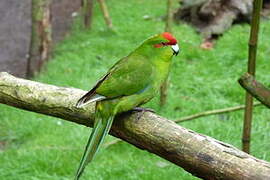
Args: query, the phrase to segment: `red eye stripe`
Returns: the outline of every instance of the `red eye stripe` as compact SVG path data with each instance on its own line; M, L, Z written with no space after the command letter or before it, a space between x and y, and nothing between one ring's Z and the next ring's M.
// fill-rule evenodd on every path
M154 47L156 48L160 48L164 45L160 43L159 44L155 44Z
M170 42L164 43L163 41L162 43L156 44L154 46L155 48L159 48L164 46L171 45Z

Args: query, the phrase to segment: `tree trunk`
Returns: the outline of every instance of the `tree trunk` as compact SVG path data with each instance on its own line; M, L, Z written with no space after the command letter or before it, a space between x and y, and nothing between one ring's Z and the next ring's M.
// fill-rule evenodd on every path
M83 15L85 28L91 29L92 24L93 8L93 1L95 0L82 0L83 4Z
M50 10L51 0L32 0L32 30L30 47L27 68L27 77L31 77L32 76L41 69L43 63L48 59L50 54L52 41L51 36L52 35L51 30L51 14Z
M223 179L238 180L242 179L249 180L263 180L270 179L270 163L256 158L241 151L230 145L219 141L207 136L199 134L195 132L182 127L171 121L149 112L142 113L128 112L117 117L113 124L110 134L120 138L132 144L141 149L146 150L166 159L179 166L196 176L206 179ZM6 73L0 73L0 103L60 118L90 127L93 123L94 113L94 103L84 108L76 108L74 103L86 92L78 89L70 88L58 87L22 79L16 78Z

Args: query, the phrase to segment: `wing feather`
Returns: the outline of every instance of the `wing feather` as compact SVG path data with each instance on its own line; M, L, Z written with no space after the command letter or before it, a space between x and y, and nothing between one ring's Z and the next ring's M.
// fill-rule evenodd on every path
M118 97L131 95L137 93L139 93L148 86L152 79L152 71L153 73L152 65L148 61L141 57L135 56L126 57L117 62L108 72L108 73L99 80L94 87L81 98L80 98L75 106L80 107L91 102L99 101L108 98L114 98Z

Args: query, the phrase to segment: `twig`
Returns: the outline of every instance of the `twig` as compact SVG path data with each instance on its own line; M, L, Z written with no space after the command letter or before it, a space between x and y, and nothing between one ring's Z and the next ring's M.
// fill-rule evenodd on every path
M256 59L257 45L258 35L260 20L260 12L262 8L263 0L255 0L253 3L253 12L252 17L251 28L249 44L249 48L248 67L248 73L254 76L255 75ZM250 151L250 139L251 133L252 119L253 103L253 99L251 95L247 92L246 95L246 102L243 127L242 144L242 150L245 152L249 153Z
M177 123L178 123L194 119L206 116L220 114L231 112L232 112L244 109L245 107L245 105L240 105L238 106L232 107L220 109L213 110L197 113L189 116L183 117L174 121ZM254 102L254 106L258 106L262 104L259 102L255 103Z
M113 29L112 21L109 15L109 12L107 8L106 4L104 0L98 0L99 4L100 4L101 10L103 14L105 21L109 29Z

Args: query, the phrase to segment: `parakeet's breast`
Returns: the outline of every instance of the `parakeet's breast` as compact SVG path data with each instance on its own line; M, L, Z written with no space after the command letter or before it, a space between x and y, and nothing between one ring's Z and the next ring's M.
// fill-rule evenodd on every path
M154 75L156 80L156 84L155 85L159 88L163 82L167 79L169 72L171 64L172 56L172 55L171 51L168 50L164 52L163 55L156 57L156 60L154 61L155 71L155 75Z

